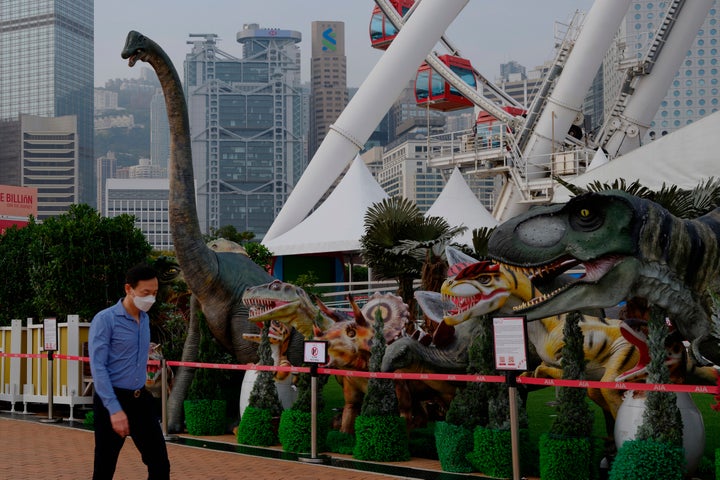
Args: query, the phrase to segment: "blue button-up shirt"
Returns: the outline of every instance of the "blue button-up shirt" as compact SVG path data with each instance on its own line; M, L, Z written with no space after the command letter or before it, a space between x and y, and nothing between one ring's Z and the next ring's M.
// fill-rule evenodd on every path
M149 317L146 312L140 311L140 320L139 324L125 309L121 299L118 303L96 314L91 323L89 334L89 353L91 370L96 392L111 415L122 410L112 387L135 390L141 388L145 385L150 338Z

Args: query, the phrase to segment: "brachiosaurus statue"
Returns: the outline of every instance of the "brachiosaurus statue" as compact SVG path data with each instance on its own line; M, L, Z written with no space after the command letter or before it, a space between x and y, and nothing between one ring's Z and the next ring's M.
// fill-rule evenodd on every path
M204 243L195 206L195 195L188 113L187 106L178 74L168 56L158 44L136 31L129 31L121 57L128 60L131 67L139 60L149 63L158 76L165 99L170 131L169 192L169 219L176 257L193 297L190 323L197 321L194 317L197 307L201 310L212 334L228 351L232 352L239 363L257 362L257 344L243 338L243 333L258 333L257 326L247 321L247 311L241 300L246 287L270 282L273 278L247 256L228 252L215 252ZM182 431L182 403L194 373L181 370L175 378L175 386L168 402L168 432ZM292 335L289 357L292 364L302 363L302 335L296 332ZM194 361L199 340L196 336L189 336L183 354L183 361Z

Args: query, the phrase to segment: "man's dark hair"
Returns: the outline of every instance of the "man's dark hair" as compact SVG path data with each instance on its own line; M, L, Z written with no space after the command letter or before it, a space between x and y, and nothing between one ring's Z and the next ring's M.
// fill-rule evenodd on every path
M138 264L129 269L126 274L126 283L130 285L134 289L140 281L145 280L149 280L158 277L156 270L146 264Z

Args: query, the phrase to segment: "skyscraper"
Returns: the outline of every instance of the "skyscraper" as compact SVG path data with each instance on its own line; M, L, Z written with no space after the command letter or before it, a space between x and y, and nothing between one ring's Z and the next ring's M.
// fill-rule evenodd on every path
M94 0L0 0L0 109L0 120L19 121L21 114L43 117L75 116L77 120L77 145L72 147L78 151L78 197L73 201L95 205L96 199L95 165L93 149L93 131L94 19ZM42 186L38 193L42 196Z
M345 53L344 23L335 21L314 21L311 25L311 42L312 46L311 63L310 131L308 141L308 159L312 157L329 131L329 126L335 122L348 103L347 78L347 61Z
M665 135L717 111L720 103L718 93L720 78L718 63L720 9L715 1L699 30L671 84L669 89L647 131L645 141ZM609 114L618 92L622 71L617 68L618 64L634 58L641 59L645 54L656 32L665 20L669 8L676 9L679 2L656 2L648 0L637 0L632 2L619 32L617 44L623 45L625 49L623 54L611 52L605 59L604 73L605 117Z
M240 232L247 231L255 234L257 240L261 240L285 202L290 192L306 165L305 143L303 137L303 103L300 79L300 51L297 43L302 39L299 31L261 28L256 24L246 24L237 35L237 40L242 46L242 58L234 56L219 49L216 34L191 35L192 52L186 55L184 84L188 101L195 178L198 186L197 199L199 219L202 231L232 225Z

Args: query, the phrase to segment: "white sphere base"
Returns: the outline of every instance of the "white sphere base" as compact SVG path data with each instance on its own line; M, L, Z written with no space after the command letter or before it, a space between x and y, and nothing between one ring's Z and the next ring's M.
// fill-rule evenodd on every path
M686 473L692 473L696 470L705 448L705 430L702 415L694 403L690 394L686 392L677 392L677 404L681 414L683 425L683 445L686 457ZM623 402L618 410L615 422L614 433L615 444L619 449L625 441L635 439L638 427L642 424L642 419L645 406L646 392L637 392L636 396L634 391L627 391L624 396Z
M293 375L289 375L286 379L280 382L275 382L277 389L279 398L284 410L290 408L297 398L297 390L293 388L292 379ZM240 394L239 407L241 418L245 409L248 405L251 392L259 372L258 370L247 370L244 375Z

